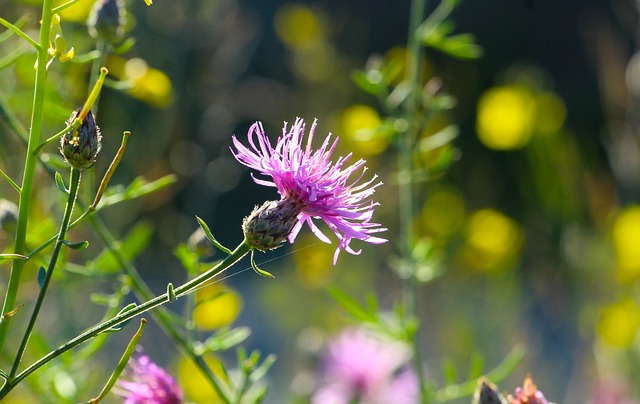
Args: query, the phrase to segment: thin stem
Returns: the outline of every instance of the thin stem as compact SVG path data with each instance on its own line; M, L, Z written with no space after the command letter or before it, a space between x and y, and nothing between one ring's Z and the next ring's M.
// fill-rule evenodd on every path
M13 364L9 377L12 378L16 374L25 351L33 329L43 303L51 279L56 266L58 257L65 240L75 202L77 195L81 177L81 170L75 168L71 168L71 175L69 193L63 219L45 277L42 283L35 305Z
M409 126L407 132L399 139L399 179L400 235L403 261L411 267L409 272L410 276L403 280L403 292L405 315L405 319L408 323L417 319L417 287L413 273L412 249L415 244L415 238L413 222L414 216L414 195L412 175L413 171L413 163L412 159L415 141L419 137L420 126L419 117L420 73L422 65L421 58L421 45L418 39L417 31L424 17L426 6L426 0L412 0L408 35L407 70L407 79L412 90L406 102L406 118ZM421 397L421 402L427 402L426 387L421 355L419 334L417 330L412 336L413 358L414 366L419 378Z
M10 378L0 390L0 399L4 398L16 385L29 375L53 359L88 340L133 318L140 314L159 306L169 301L169 294L165 293L131 309L120 313L111 319L92 328L77 336L55 350L44 356L13 378ZM175 296L179 297L194 290L199 286L205 283L226 270L247 254L251 249L244 240L233 252L222 261L208 271L193 279L174 289Z
M0 170L0 175L5 178L14 189L19 193L21 192L21 188L10 178L10 176L1 169Z
M47 71L47 50L49 42L49 36L52 19L52 0L43 0L43 7L39 40L39 46L37 50L37 67L35 76L34 93L29 138L19 204L18 222L16 230L14 249L15 253L24 255L26 251L26 239L36 165L38 157L34 151L40 140L44 99L46 87ZM25 260L14 260L8 282L2 312L2 316L14 309ZM0 323L0 355L1 357L11 320L7 318Z
M41 45L40 45L31 38L19 28L17 26L2 18L0 18L0 23L19 36L26 41L38 51L41 49Z
M131 285L138 299L143 300L150 300L153 295L149 287L133 265L127 258L122 250L122 246L116 240L98 216L90 216L89 223L97 236L105 247L111 252L118 263L131 280ZM170 336L177 344L180 350L194 362L208 380L220 398L226 402L230 402L226 393L203 358L195 353L189 340L189 337L182 334L177 330L168 314L161 308L151 314L159 324L166 334Z

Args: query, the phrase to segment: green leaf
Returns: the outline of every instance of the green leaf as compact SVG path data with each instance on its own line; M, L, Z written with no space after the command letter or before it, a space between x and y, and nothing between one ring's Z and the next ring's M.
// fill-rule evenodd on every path
M480 352L475 352L472 356L469 365L469 373L468 380L474 380L480 378L484 373L484 355Z
M124 191L121 186L109 187L105 193L105 195L102 199L100 209L125 201L127 201L142 197L160 190L169 186L177 181L177 177L174 175L167 175L156 180L149 182L142 177L137 177Z
M68 193L69 191L66 187L60 173L56 171L55 176L55 181L58 188L60 190L63 192Z
M251 260L250 258L252 268L255 272L261 276L268 278L274 279L276 277L270 273L259 268L256 264L254 260L254 250L251 250Z
M130 261L135 259L141 253L145 250L152 238L154 230L153 226L149 222L141 221L135 225L121 242L121 251L125 258ZM87 266L93 273L106 274L118 272L121 268L118 262L110 251L106 250L92 261L87 263Z
M228 255L229 255L233 252L231 250L225 247L217 241L211 232L207 224L200 217L196 216L196 219L199 225L202 229L209 240L215 247L224 252Z
M450 360L444 360L442 364L443 372L443 377L445 385L455 384L457 379L457 371L454 363Z
M218 331L213 335L205 340L203 343L199 343L195 345L194 349L197 355L202 355L209 352L218 352L227 350L242 343L249 337L251 332L248 327L238 327L231 329L225 328Z
M133 37L129 37L112 51L116 54L123 54L131 50L136 43L136 39Z
M185 243L181 243L176 247L174 251L174 255L179 259L185 269L191 274L198 274L198 258L197 254L189 249Z
M84 249L88 247L89 243L88 241L73 242L69 242L68 240L63 240L62 243L64 244L68 247L74 250L80 250Z
M104 331L106 333L117 332L119 331L127 325L129 324L132 319L133 318L131 318ZM136 303L131 303L123 308L118 314L117 316L118 316L137 307Z
M356 319L361 321L368 322L377 322L377 313L372 313L367 310L357 302L357 301L338 289L334 287L329 287L327 290L333 299L344 309Z
M426 44L452 56L462 59L475 59L481 57L483 53L483 48L476 44L475 37L471 34L460 34L443 38L435 42L429 42Z
M277 357L273 354L269 354L263 361L259 366L254 368L250 376L250 380L255 383L256 382L266 375L266 374L275 362Z
M28 259L29 257L24 255L18 254L7 253L5 254L0 254L0 261L4 260L23 259Z
M379 95L383 91L384 87L382 84L382 75L379 71L380 78L379 80L371 79L371 74L368 74L363 71L359 70L352 74L352 79L356 85L366 92L373 95Z

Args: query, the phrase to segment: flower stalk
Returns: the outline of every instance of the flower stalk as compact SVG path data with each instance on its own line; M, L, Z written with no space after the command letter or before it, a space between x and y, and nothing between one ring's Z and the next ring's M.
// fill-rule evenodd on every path
M54 270L56 266L58 257L65 240L67 231L68 230L73 209L78 192L82 171L79 169L71 168L69 193L63 219L47 270L43 279L38 296L26 329L14 361L9 377L15 376L25 351L36 321L45 298Z
M404 262L411 266L410 275L403 280L404 319L407 325L413 322L418 318L417 284L413 275L415 266L412 259L412 250L415 243L415 238L413 221L415 213L413 181L413 151L420 131L419 108L421 59L420 55L421 46L418 36L418 29L424 17L426 8L426 0L412 0L408 35L407 70L407 79L412 92L407 99L405 106L408 129L399 139L399 153L398 157L399 179L399 219L401 254ZM419 380L421 403L428 402L425 380L422 362L418 327L412 336L411 341L413 352L413 364Z
M53 359L100 334L116 327L139 315L163 304L169 301L170 297L168 292L131 308L128 310L124 310L114 317L109 320L97 325L72 339L63 345L41 358L26 369L13 377L9 377L4 385L0 389L0 399L4 398L15 386L28 376ZM247 243L243 241L240 245L237 246L229 256L208 271L176 288L173 289L173 295L178 298L196 289L223 272L237 262L249 252L250 248Z
M36 151L41 135L42 120L47 74L47 55L50 37L50 28L53 14L52 12L53 0L43 0L43 7L39 37L39 45L36 49L37 59L31 120L24 172L20 196L18 220L15 236L14 253L23 255L26 251L26 239L35 175L36 164L38 159ZM25 262L24 260L13 260L2 311L2 320L0 324L0 356L2 354L11 319L6 314L14 310L21 277Z

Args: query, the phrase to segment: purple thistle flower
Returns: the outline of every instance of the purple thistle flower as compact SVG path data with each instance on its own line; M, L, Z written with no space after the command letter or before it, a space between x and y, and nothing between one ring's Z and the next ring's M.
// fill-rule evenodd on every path
M273 148L259 121L252 125L248 134L249 148L245 146L233 136L232 140L236 150L231 149L234 157L242 164L255 170L260 174L271 177L271 180L252 177L257 184L277 188L284 206L290 210L293 205L297 219L292 227L288 229L288 239L292 244L303 224L307 223L314 234L323 242L331 243L316 225L312 219L322 219L335 234L339 241L333 260L334 266L341 249L355 255L359 254L361 250L355 251L350 247L351 240L356 239L375 244L384 243L388 240L371 235L388 230L371 221L376 203L369 199L381 182L374 183L378 175L367 181L360 183L367 169L364 165L366 161L361 159L350 165L346 165L352 154L338 158L334 164L330 159L337 145L338 137L331 143L331 133L327 136L319 149L312 151L311 146L316 126L315 119L305 145L302 144L305 133L305 122L299 117L291 128L285 121L282 135Z
M128 369L124 372L125 379L119 379L116 385L115 393L125 398L124 404L180 404L183 400L183 394L176 382L166 371L152 362L148 356L143 354L139 354L131 358L128 364Z
M413 404L419 402L419 382L417 376L413 370L407 366L411 353L408 347L398 342L389 342L361 329L347 329L331 342L323 359L323 381L312 397L312 404L347 404L355 401L370 404L392 403L397 404Z

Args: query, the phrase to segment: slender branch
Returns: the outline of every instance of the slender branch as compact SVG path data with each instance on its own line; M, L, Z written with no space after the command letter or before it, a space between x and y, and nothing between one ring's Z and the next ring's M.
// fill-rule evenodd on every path
M18 193L21 193L21 188L12 180L8 174L3 171L5 170L0 169L0 176L1 174Z
M36 165L38 158L35 150L40 140L43 109L47 75L47 50L52 19L52 0L43 0L43 7L39 40L39 45L36 49L38 57L34 88L34 95L30 125L30 130L23 176L22 189L20 196L18 219L15 236L14 253L23 255L26 251L26 239L31 200L34 183ZM14 260L8 282L2 312L3 316L15 308L20 281L25 260ZM10 317L0 323L0 355L1 357L11 321Z
M165 293L130 309L121 311L117 316L90 329L70 340L66 343L38 360L13 378L10 378L0 389L0 399L4 398L11 390L25 378L38 369L53 359L94 337L119 325L143 313L161 305L169 301L169 294ZM222 261L208 271L193 279L174 289L174 293L177 298L190 292L223 272L237 262L249 252L250 248L244 240L233 252Z
M412 178L414 145L420 130L420 123L418 119L420 88L421 54L421 45L418 39L418 29L424 18L426 7L426 0L412 0L407 45L407 80L411 89L411 93L407 99L405 106L406 110L406 118L409 125L407 132L399 140L399 154L398 159L399 175L400 234L402 250L402 256L406 265L411 265L410 276L403 280L403 292L405 315L405 320L408 324L418 318L417 311L417 286L413 272L412 250L415 243L413 220L415 212L413 183ZM421 396L421 402L427 402L426 386L421 354L419 334L417 330L412 337L413 363L419 379Z
M80 1L81 0L71 0L58 6L53 9L54 14L55 13L58 13L71 6Z
M77 195L81 177L81 170L75 168L71 168L71 174L69 194L62 222L50 261L43 281L30 319L14 361L9 377L12 378L16 374L25 351L33 329L43 303L51 279L56 266L58 257L65 240L75 202Z
M91 216L89 222L93 229L96 235L107 249L111 252L118 263L131 280L131 286L138 299L143 300L150 300L153 296L150 289L131 262L127 258L123 252L120 244L116 240L98 216ZM175 341L182 352L192 360L208 380L220 398L225 402L230 402L228 395L222 387L206 362L200 355L196 354L187 336L180 333L175 327L168 313L165 312L164 308L160 308L152 313L153 318L158 322L163 331Z
M19 28L15 25L4 19L0 17L0 23L19 36L26 41L33 47L38 51L41 50L41 45L39 44L31 38Z

